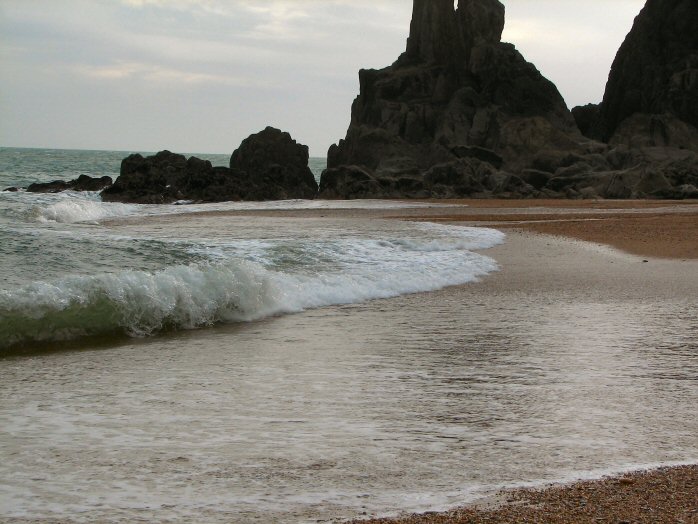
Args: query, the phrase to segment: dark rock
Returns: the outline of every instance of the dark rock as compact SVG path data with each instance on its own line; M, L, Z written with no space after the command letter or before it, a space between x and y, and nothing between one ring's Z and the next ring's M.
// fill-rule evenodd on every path
M297 143L290 135L272 127L268 127L262 132L252 135L243 141L240 146L232 155L230 162L230 169L246 172L255 186L263 187L265 192L274 199L312 199L317 195L318 185L308 166L309 154L308 147Z
M654 115L636 113L619 124L610 142L611 146L625 145L633 149L638 149L650 147L670 147L698 151L698 129L670 114Z
M165 150L146 158L138 154L132 155L122 161L120 176L112 186L101 193L103 200L148 204L170 203L180 201L215 202L249 200L259 201L268 200L314 198L317 192L317 184L308 166L308 148L293 141L289 134L272 128L268 128L260 133L247 138L233 154L231 160L231 167L213 167L210 162L194 157L188 158Z
M461 196L604 198L683 198L694 194L698 146L698 18L698 3L694 0L648 0L616 58L602 105L579 106L570 113L554 85L542 76L511 44L501 43L505 7L497 0L459 0L457 10L450 0L413 0L413 15L406 50L394 64L381 70L363 70L359 72L360 92L353 105L351 122L345 139L330 148L321 194L337 198L414 196L426 194L437 199Z
M670 114L694 127L698 127L698 28L698 3L694 0L648 0L620 49L612 66L601 109L601 121L605 140L611 140L623 121L637 113L652 115Z
M47 183L36 183L29 185L26 192L39 193L56 193L69 190L76 191L99 191L112 184L112 180L110 176L96 177L91 177L87 175L80 175L77 179L69 181L62 181L58 180Z
M9 187L3 190L5 192L17 192L20 190L16 187Z
M490 163L486 163L473 158L466 158L458 161L435 165L424 174L424 180L433 197L444 198L451 198L466 197L484 193L488 190L488 182L496 172Z
M359 166L343 166L327 169L322 175L319 198L344 198L348 199L365 198L443 198L484 197L491 196L493 189L499 188L503 191L512 191L507 183L512 177L496 170L490 163L473 158L465 158L434 165L426 173L399 174L391 173L387 171L375 172ZM518 190L529 193L532 188L528 188L526 184L514 184Z
M249 190L245 176L238 172L233 172L227 168L213 168L210 162L193 157L189 159L181 155L166 151L162 151L153 156L145 157L139 154L130 155L122 161L120 175L111 187L104 190L101 194L103 200L145 204L155 204L170 203L180 200L189 200L211 202L242 199Z
M536 189L541 189L546 186L546 185L553 176L548 172L531 169L524 169L520 174L520 178L525 182L530 185Z
M414 177L415 170L424 176L433 167L469 157L489 163L493 168L517 171L530 166L530 161L542 148L553 147L569 152L584 153L583 138L556 87L523 58L513 45L500 42L504 23L504 6L497 0L461 0L455 10L453 0L414 0L413 15L406 51L393 65L381 70L363 70L359 72L360 92L352 107L352 117L346 138L329 149L327 167L358 166L375 176L384 177L393 158L401 158L404 165L410 165L409 176Z
M603 140L603 134L601 130L601 109L599 104L589 104L587 105L574 107L571 111L577 125L583 135L594 140Z
M81 175L75 180L71 181L73 191L100 191L109 186L112 185L113 181L111 177L107 176L99 177L92 177L85 175Z
M45 183L34 183L29 185L26 192L39 193L56 193L65 191L70 189L71 187L70 183L67 181L56 180L51 182Z
M502 157L493 151L482 147L474 146L457 146L451 149L452 151L457 158L475 158L488 163L499 170L502 166L504 161Z
M330 168L324 171L322 175L319 191L319 197L329 199L345 198L349 199L366 198L379 198L383 196L383 190L375 177L364 169L358 166L342 166L335 168Z

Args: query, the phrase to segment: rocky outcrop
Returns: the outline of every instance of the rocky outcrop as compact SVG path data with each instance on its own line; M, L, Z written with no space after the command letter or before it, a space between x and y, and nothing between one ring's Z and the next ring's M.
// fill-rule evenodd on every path
M582 133L589 137L606 142L613 146L623 145L635 149L655 147L686 149L698 152L698 30L698 4L693 0L648 0L618 52L613 64L602 103L573 109L573 113Z
M450 0L414 0L413 16L406 50L393 65L381 70L360 70L360 93L352 107L352 117L346 138L328 150L328 168L321 179L320 196L330 198L403 197L503 197L638 198L643 197L686 198L694 194L698 156L698 132L695 128L698 81L696 1L692 0L649 0L617 58L603 103L569 110L554 85L546 79L509 44L501 43L505 9L498 0L460 0L456 9Z
M351 122L346 138L330 148L328 155L329 178L336 177L341 166L359 166L365 173L391 187L395 178L419 178L435 166L452 163L455 171L462 171L462 158L474 159L495 169L518 170L526 167L539 150L552 144L570 151L584 152L584 140L556 87L550 82L511 45L500 42L504 24L504 7L498 0L461 0L456 10L452 0L415 0L409 38L405 53L392 65L382 70L361 70L360 75L360 93L353 105ZM321 184L321 196L327 195L323 189L332 184Z
M610 141L624 122L635 114L655 115L670 115L681 121L694 127L698 127L698 29L698 3L694 0L648 0L620 49L613 64L601 107L600 124L604 140Z
M245 139L231 157L230 168L232 172L243 172L248 174L250 184L256 187L260 193L264 195L264 200L277 199L314 199L318 190L318 185L308 165L309 157L309 150L307 146L299 144L287 133L268 126L266 129Z
M229 200L241 200L247 189L243 173L231 173L228 168L213 167L210 162L194 157L188 159L184 156L167 151L161 151L155 155L146 157L139 154L130 155L122 161L120 175L111 187L104 190L101 194L103 200L129 203L150 204L160 204L186 200L209 202Z
M318 186L308 167L308 148L295 142L288 134L272 128L267 129L246 139L232 155L230 167L213 167L210 162L194 157L188 158L165 150L147 158L135 153L122 161L120 175L112 186L101 192L102 200L148 204L172 203L178 201L213 202L251 200L304 199L314 198Z
M91 177L87 175L80 175L78 178L70 181L62 181L58 180L46 183L35 183L28 186L27 192L40 193L57 193L70 190L75 191L99 191L112 185L112 178L108 176L98 177Z

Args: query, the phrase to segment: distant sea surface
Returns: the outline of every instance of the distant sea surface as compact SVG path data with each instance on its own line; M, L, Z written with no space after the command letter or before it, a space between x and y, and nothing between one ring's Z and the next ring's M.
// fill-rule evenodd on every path
M475 292L474 280L489 278L499 267L486 250L505 241L504 234L491 229L356 218L281 218L200 212L288 209L381 209L425 205L382 201L297 201L176 206L103 203L96 193L34 194L1 190L81 175L117 177L123 152L1 149L0 165L0 520L16 522L316 522L333 518L446 508L496 486L563 478L608 468L685 459L698 454L695 419L695 342L683 303L571 302L568 296L546 296L527 306L511 294ZM226 166L228 155L197 155ZM319 176L325 160L311 159L311 169ZM570 316L578 330L559 330Z

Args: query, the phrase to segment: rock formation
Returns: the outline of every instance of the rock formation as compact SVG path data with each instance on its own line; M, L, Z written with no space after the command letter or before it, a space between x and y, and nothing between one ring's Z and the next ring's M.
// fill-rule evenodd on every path
M428 183L441 177L422 176L437 165L448 163L465 179L502 168L516 171L526 166L540 150L551 144L574 152L584 152L583 138L556 87L520 55L513 45L500 42L504 24L504 6L497 0L461 0L456 10L451 0L415 0L406 52L391 66L379 71L363 69L360 73L360 94L353 104L351 123L345 140L330 148L326 178L321 185L321 195L338 191L336 180L346 178L345 166L358 166L384 188L382 196L400 196L407 179L412 179L417 192L414 196L427 196L439 190ZM502 185L502 177L493 177L498 180L482 181L482 191L490 191Z
M250 184L256 188L246 199L270 200L275 199L314 199L317 193L318 185L308 165L309 159L309 150L307 146L299 144L287 133L268 126L266 129L245 139L231 157L230 164L231 171L248 173ZM248 198L256 194L261 198Z
M34 183L28 186L27 192L40 193L57 193L69 190L76 191L99 191L111 185L112 183L112 178L108 176L99 177L91 177L87 175L80 175L78 178L70 181L64 181L58 180L46 183Z
M633 126L646 126L648 131L657 126L673 128L677 119L694 128L698 127L698 3L694 0L649 0L635 20L633 27L620 49L613 64L600 111L600 128L603 140L610 141L632 115L669 115L675 119L664 117L661 123L641 119L634 122ZM657 145L669 145L661 140ZM657 136L662 140L666 137Z
M239 173L230 173L228 168L213 167L210 162L194 157L188 159L184 156L166 151L161 151L155 155L146 157L139 154L130 155L122 161L120 175L112 186L102 191L101 196L104 201L146 204L161 204L184 200L204 201L208 202L228 200L240 200L246 189L243 175Z
M328 167L321 179L320 196L328 198L387 197L650 197L682 198L693 194L698 180L698 165L689 154L647 151L647 147L677 145L690 150L697 136L692 121L696 111L696 0L649 0L615 63L604 104L574 109L574 118L554 85L540 74L511 44L501 43L505 7L497 0L460 0L456 9L452 0L414 0L412 21L406 50L394 64L382 70L360 70L360 93L352 107L351 121L346 138L328 150ZM643 73L644 57L651 55L650 70ZM655 23L661 27L657 41L651 41Z
M122 161L120 175L112 186L101 192L102 200L148 204L172 203L178 201L212 202L250 200L313 199L317 191L317 184L308 166L308 147L295 142L288 133L269 127L263 131L246 139L232 155L230 167L213 167L210 162L194 157L189 158L166 151L145 158L139 154L131 155Z

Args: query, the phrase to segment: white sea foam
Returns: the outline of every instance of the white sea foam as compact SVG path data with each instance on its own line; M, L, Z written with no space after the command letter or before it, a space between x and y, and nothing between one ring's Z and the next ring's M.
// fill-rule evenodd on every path
M137 336L147 336L165 329L189 329L217 323L247 321L329 305L351 303L437 289L470 282L498 268L491 258L474 253L468 249L489 247L503 241L503 235L497 231L484 229L448 228L432 225L414 225L424 233L433 232L437 238L423 237L382 239L359 238L314 242L246 242L209 249L208 263L172 266L155 272L133 270L87 276L71 276L52 282L36 282L15 290L0 292L0 347L31 341L71 339L83 336L116 332ZM452 229L451 235L443 234Z
M137 214L140 212L139 206L126 204L114 203L105 203L97 200L82 198L64 198L57 202L42 206L37 206L34 211L36 218L39 222L52 222L63 223L96 222L103 219L122 217Z
M321 200L291 200L260 202L230 202L203 204L195 204L183 201L170 205L144 205L103 202L97 193L64 192L58 195L36 195L27 193L22 195L25 199L34 199L32 215L39 222L75 223L84 222L94 222L107 219L131 216L143 216L196 213L210 211L241 211L319 209L392 209L435 207L431 204L397 201L373 200L331 201Z

